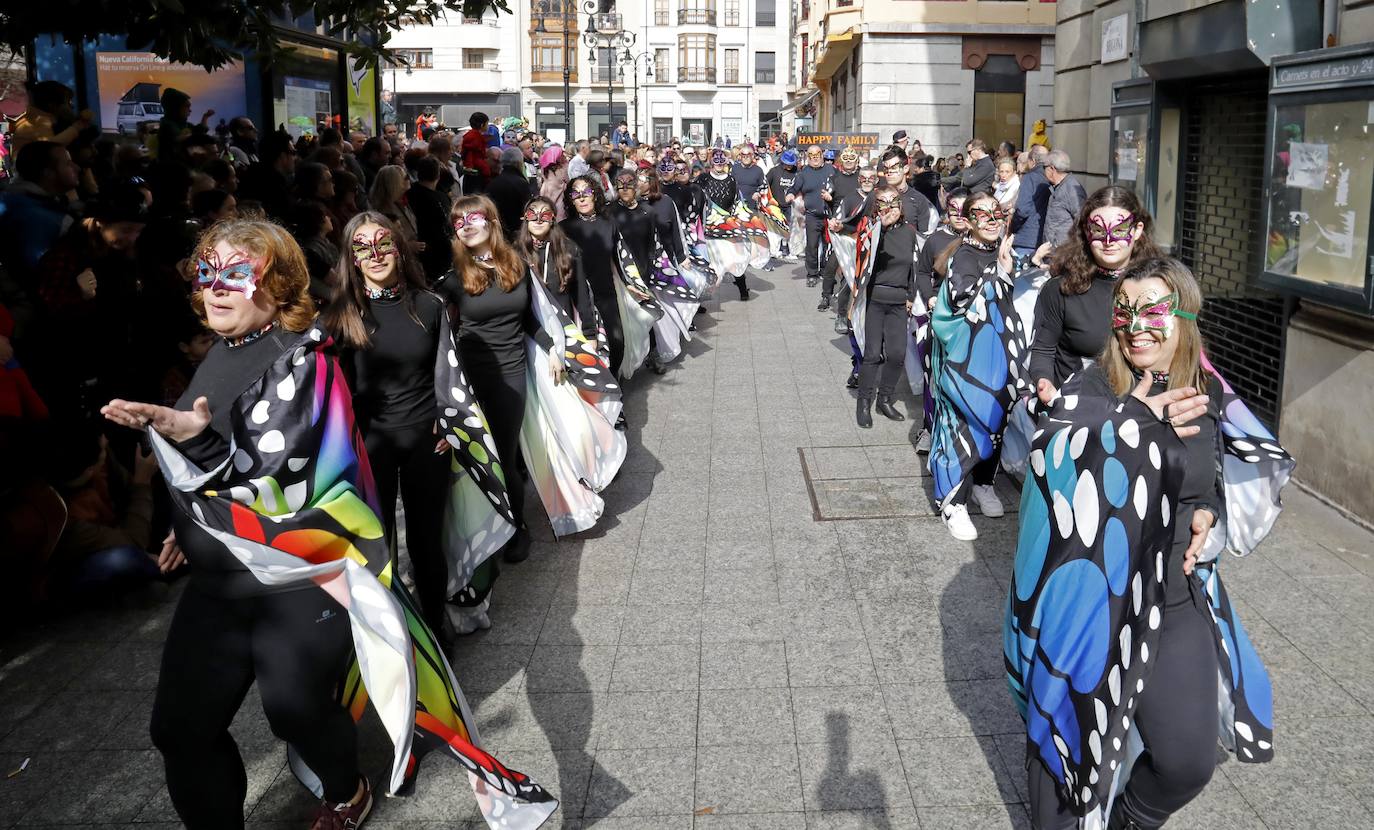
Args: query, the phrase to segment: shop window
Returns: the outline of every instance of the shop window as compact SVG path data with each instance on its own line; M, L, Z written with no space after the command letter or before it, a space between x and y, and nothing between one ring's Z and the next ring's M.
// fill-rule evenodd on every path
M1025 98L1025 74L1012 55L989 55L984 64L975 71L973 137L980 138L992 149L1003 141L1008 141L1019 147L1024 143L1026 134L1024 122Z

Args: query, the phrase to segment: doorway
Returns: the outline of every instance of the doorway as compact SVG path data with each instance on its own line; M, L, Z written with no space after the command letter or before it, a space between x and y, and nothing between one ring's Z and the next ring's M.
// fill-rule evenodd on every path
M1019 149L1025 140L1026 133L1024 120L1025 104L1025 73L1012 55L994 54L988 56L983 65L975 71L973 136L983 140L991 152L1003 141L1009 142Z
M712 121L708 119L683 119L683 131L694 146L701 146L710 144L712 137Z

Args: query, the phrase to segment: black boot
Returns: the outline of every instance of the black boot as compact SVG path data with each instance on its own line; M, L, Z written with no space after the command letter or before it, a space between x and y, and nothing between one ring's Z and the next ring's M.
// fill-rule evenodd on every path
M508 563L516 563L521 562L528 558L530 551L530 539L528 531L524 528L518 528L514 537L508 541L503 550L503 560Z
M873 403L873 399L860 394L857 399L856 414L856 421L859 427L867 429L872 427L873 423L871 413Z
M852 371L846 383L846 387L850 389L857 389L859 386L859 369L855 367Z
M892 399L890 395L880 393L877 397L876 406L877 410L883 415L893 421L904 421L905 419L903 414L893 406Z
M819 276L808 275L806 279L806 287L810 288L816 286L821 281Z
M740 301L748 301L750 298L750 293L745 279L741 277L735 281L739 292Z
M823 312L829 310L831 303L831 295L827 294L822 294L816 309L819 312Z
M1126 816L1123 807L1124 803L1118 795L1113 807L1108 825L1108 830L1142 830L1141 826L1136 822Z
M661 358L657 353L651 351L646 359L645 364L649 370L658 375L662 375L666 373L667 369Z

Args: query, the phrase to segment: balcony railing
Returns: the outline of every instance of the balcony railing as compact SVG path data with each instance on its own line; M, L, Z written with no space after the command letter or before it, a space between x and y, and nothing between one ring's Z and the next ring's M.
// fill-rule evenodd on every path
M767 84L771 84L775 82L775 70L756 70L755 77L755 83Z
M701 24L712 26L716 26L716 12L714 8L690 7L684 5L679 7L678 14L678 25Z
M531 79L533 83L561 83L563 79L563 67L559 65L540 65L536 64L531 67ZM571 70L569 77L569 83L578 83L578 69L574 66Z
M724 73L724 78L723 83L728 84L739 84L739 74L738 69L733 69L727 68Z
M708 68L686 67L680 67L678 73L678 79L679 83L716 83L716 69L713 67Z
M620 32L623 28L623 19L621 14L612 12L593 14L593 20L596 30L600 32Z
M464 16L462 20L463 25L486 25L492 27L498 27L498 20L495 16L478 18Z
M617 83L621 80L618 71L612 67L598 66L594 66L591 72L591 82L596 83L604 84L608 82Z

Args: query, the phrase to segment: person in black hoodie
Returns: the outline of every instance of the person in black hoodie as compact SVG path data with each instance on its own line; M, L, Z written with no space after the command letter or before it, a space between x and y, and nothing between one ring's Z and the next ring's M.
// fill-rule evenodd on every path
M431 285L452 266L452 253L451 249L452 229L448 220L451 209L451 199L440 187L442 168L440 161L431 155L418 160L416 167L417 179L407 193L407 202L415 216L417 239L425 246L418 257L426 279Z
M637 175L625 169L615 177L614 184L618 200L609 207L608 212L638 269L641 279L648 281L651 275L658 243L655 215L646 204L639 200ZM655 333L651 331L649 353L644 364L656 374L664 374L667 370L658 354Z
M806 286L813 287L820 282L823 263L819 258L829 213L829 204L823 196L829 186L830 179L834 172L833 168L824 162L824 149L819 145L811 145L806 152L806 166L799 169L789 190L786 202L789 206L798 199L802 199L806 218Z
M873 205L875 216L882 224L872 270L866 285L868 306L865 322L863 357L856 410L856 421L861 428L871 428L875 396L878 411L891 420L900 421L905 417L893 406L892 397L903 371L906 353L906 318L912 306L910 299L918 237L917 230L903 219L901 194L889 186L881 186L874 191Z

